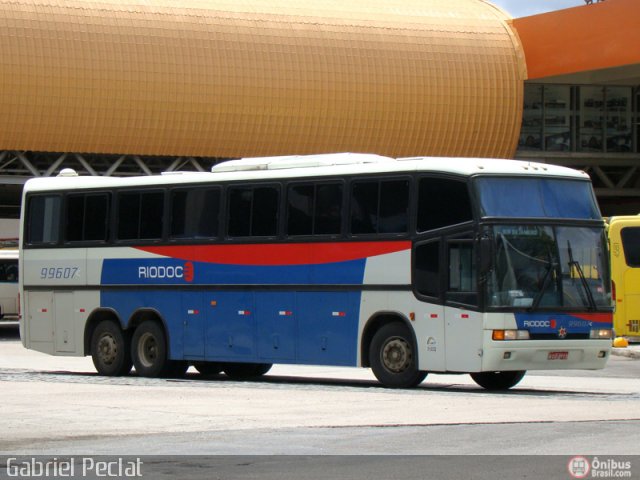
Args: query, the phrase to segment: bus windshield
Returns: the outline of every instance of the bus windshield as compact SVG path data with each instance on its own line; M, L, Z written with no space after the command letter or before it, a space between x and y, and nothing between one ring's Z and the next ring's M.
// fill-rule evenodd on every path
M587 310L611 306L611 296L606 257L605 243L602 228L580 227L504 225L491 227L494 246L494 263L489 273L487 285L487 305L491 307L518 307L532 310L565 308Z
M538 218L557 218L601 220L601 216L593 195L592 188L590 182L555 178L543 178L529 177L523 178L501 177L480 177L475 180L476 187L479 195L481 212L482 217Z

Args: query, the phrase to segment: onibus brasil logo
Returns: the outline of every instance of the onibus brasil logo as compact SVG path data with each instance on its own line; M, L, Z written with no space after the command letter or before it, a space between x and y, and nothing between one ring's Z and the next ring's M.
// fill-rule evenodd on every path
M570 476L577 479L592 478L631 478L631 462L618 460L610 458L605 459L601 459L594 457L591 461L585 457L581 456L571 457L568 463L567 468Z
M570 474L573 478L581 479L586 478L589 473L591 469L590 463L588 459L581 456L577 456L570 459L567 467Z

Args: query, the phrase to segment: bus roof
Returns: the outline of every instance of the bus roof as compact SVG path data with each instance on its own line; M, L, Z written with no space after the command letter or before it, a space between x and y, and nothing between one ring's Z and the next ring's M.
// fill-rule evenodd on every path
M43 191L65 189L130 187L145 185L168 185L220 181L244 181L332 176L346 176L356 174L368 174L398 172L431 172L446 173L465 176L488 174L547 176L557 176L588 180L587 173L560 166L524 161L497 159L437 157L417 157L396 159L369 154L339 153L301 156L248 158L223 162L213 167L211 172L169 172L161 175L128 177L110 177L78 176L73 170L66 170L57 177L30 179L25 186L25 191Z

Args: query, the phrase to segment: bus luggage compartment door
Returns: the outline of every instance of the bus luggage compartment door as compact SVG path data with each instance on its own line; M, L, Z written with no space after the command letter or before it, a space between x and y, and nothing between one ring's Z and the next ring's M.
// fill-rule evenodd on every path
M296 333L297 329L294 305L295 298L293 292L268 292L266 293L256 293L256 302L258 354L260 359L269 360L295 360L295 353Z
M230 291L207 295L209 304L213 307L208 309L207 323L205 334L206 339L205 352L206 360L221 360L232 361L236 359L250 361L256 359L256 353L254 337L256 313L254 307L254 292L236 292Z
M205 319L207 310L203 308L203 297L201 292L183 292L181 296L181 317L183 324L183 353L186 359L203 359L205 355Z
M56 352L75 352L75 313L74 296L73 292L56 292L54 296L55 338L55 348Z
M47 343L51 346L46 350L53 350L53 297L54 293L51 291L35 291L37 292L26 291L26 321L28 337L31 347L36 350L45 351L40 348L32 344L36 343Z

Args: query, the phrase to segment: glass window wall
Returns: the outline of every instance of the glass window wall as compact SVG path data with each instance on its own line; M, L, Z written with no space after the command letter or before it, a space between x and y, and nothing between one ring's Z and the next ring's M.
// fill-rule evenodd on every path
M579 87L579 94L580 98L579 107L579 115L578 128L579 132L578 151L587 152L603 152L603 139L604 127L605 105L605 88L601 87L592 87Z
M633 127L640 104L640 98L636 92L634 106L634 93L631 87L578 86L527 84L525 88L522 126L519 142L519 150L526 151L613 153L639 152L637 143L639 127L635 133Z
M632 102L632 93L630 88L620 87L606 87L606 148L608 152L632 152L632 112L631 108Z
M524 99L523 118L519 143L519 150L542 150L543 115L542 97L543 87L539 85L527 85L524 92Z

